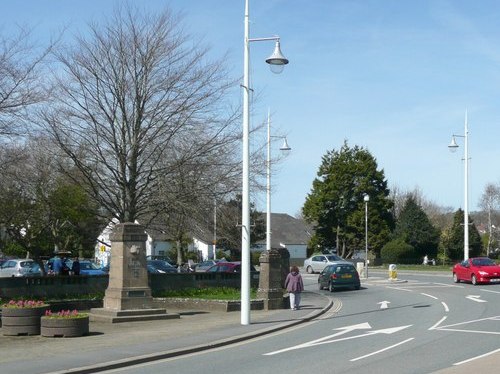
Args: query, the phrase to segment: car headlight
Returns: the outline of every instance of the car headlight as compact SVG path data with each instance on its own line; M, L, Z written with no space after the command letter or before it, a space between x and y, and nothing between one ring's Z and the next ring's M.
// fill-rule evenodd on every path
M478 272L481 276L485 276L489 274L488 273L484 271L480 271Z

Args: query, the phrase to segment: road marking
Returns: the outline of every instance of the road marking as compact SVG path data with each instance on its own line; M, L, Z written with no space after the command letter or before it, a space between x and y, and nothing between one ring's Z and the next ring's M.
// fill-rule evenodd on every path
M263 354L264 355L269 356L293 350L305 348L342 341L371 336L377 334L392 334L412 326L413 325L409 325L370 331L366 333L338 339L328 340L345 334L356 330L363 329L369 329L372 327L367 323L361 323L361 324L344 327L336 329L334 330L340 330L338 333L308 342L287 348Z
M441 317L441 320L440 320L434 325L427 330L432 330L437 329L437 325L438 326L448 318L445 315L442 319Z
M380 304L380 306L381 304L380 309L386 309L388 308L388 304L390 304L390 302L388 301L383 301L376 304Z
M483 289L480 289L480 291L493 293L500 294L500 291L496 291Z
M499 349L492 351L479 356L473 357L469 359L459 362L452 364L455 366L457 366L465 363L470 362L474 360L482 358L498 352L500 352L500 349Z
M481 296L479 295L469 295L467 296L466 297L466 298L476 302L482 303L484 302L488 302L485 300L480 299Z
M356 358L349 360L352 362L366 358L374 355L388 350L394 348L398 346L406 343L413 340L415 338L410 338L398 343L397 343L393 345L382 349L378 351L373 352L369 354Z
M433 299L436 299L437 301L438 298L429 294L423 293L420 294L428 297L429 297Z
M441 302L445 310L445 312L449 312L449 309L446 303L445 302Z
M439 283L435 282L437 283L434 284L448 287L463 288L464 288L464 286L454 285L453 284Z
M387 288L392 289L403 291L409 292L413 292L413 290L404 288L396 287L392 287L388 286Z

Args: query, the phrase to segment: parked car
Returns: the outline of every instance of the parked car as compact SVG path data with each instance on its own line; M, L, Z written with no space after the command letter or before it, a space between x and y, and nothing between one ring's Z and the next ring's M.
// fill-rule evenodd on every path
M105 275L108 273L104 271L94 262L89 260L88 260L81 260L80 263L80 275ZM72 261L68 261L68 265L71 270Z
M24 276L29 277L36 277L41 276L43 275L39 264L38 263L33 261L31 264L31 265L27 271L24 275ZM47 274L47 265L45 268Z
M344 288L353 288L359 291L360 287L360 280L359 275L354 265L349 262L338 262L334 264L326 266L323 271L319 274L318 281L318 285L320 290L327 288L332 292L337 289Z
M34 261L31 259L10 259L3 263L0 267L0 277L22 277L28 272Z
M204 261L196 265L195 270L195 272L205 272L211 267L221 261L222 260L206 260L208 261Z
M148 272L169 273L177 273L178 271L177 269L168 262L163 260L147 260L147 262ZM151 270L155 269L158 271L153 271Z
M221 261L207 269L206 272L208 273L212 272L225 273L241 273L241 262L226 262L228 261L223 262ZM252 271L256 271L255 267L252 265L250 265L250 270Z
M487 257L476 257L474 258L470 258L454 265L453 270L452 268L453 279L456 284L462 281L470 282L474 285L482 283L500 283L500 266L496 264L493 260Z
M308 258L304 262L304 269L310 274L317 272L321 272L327 266L339 261L344 261L343 257L333 254L317 254L319 255L314 255Z

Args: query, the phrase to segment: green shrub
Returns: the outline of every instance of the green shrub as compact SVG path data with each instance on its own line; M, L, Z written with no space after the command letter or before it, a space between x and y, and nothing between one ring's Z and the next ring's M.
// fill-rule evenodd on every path
M403 238L398 238L389 242L382 248L381 253L382 261L385 263L408 264L415 263L417 256L415 250L413 246L405 242Z

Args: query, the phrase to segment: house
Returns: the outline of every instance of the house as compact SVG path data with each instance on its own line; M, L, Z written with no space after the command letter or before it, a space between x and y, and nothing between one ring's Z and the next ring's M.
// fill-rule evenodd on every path
M313 228L302 219L298 219L284 213L271 213L271 248L277 248L284 247L289 251L291 263L300 263L307 258L307 246L312 234ZM266 249L266 238L257 242L251 250L257 250L262 251Z

